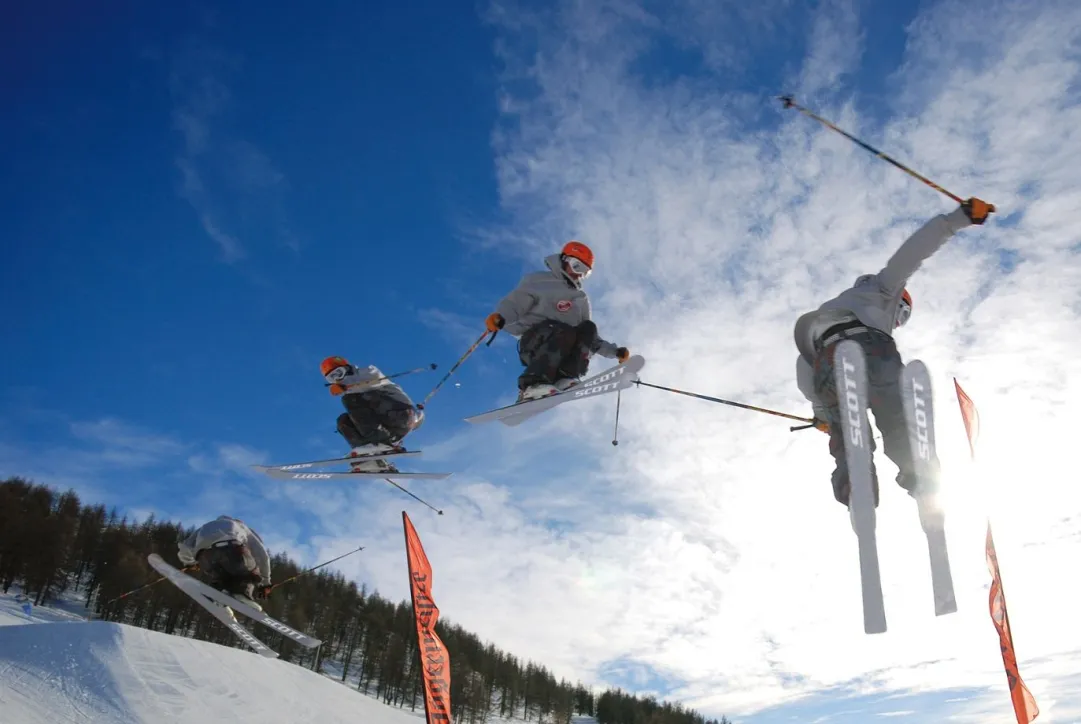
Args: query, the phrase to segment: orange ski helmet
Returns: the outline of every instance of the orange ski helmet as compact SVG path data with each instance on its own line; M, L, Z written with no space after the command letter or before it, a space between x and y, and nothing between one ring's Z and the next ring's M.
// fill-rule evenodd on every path
M320 367L322 375L325 377L336 368L343 367L348 367L349 363L347 360L339 356L332 356L324 359L322 362Z
M594 264L594 254L588 246L576 240L572 240L565 244L561 252L564 257L577 259L591 269Z

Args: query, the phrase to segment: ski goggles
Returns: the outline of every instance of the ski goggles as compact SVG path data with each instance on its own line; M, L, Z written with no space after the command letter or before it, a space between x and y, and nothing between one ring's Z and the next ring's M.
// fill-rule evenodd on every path
M326 376L327 380L332 383L337 383L344 379L348 373L348 368L343 366L342 367L338 367L330 371Z
M591 274L591 267L586 264L578 258L568 256L564 258L569 270L578 277L583 279L587 277Z
M896 320L896 327L899 328L906 324L911 315L912 309L911 305L906 301L902 299L899 303Z

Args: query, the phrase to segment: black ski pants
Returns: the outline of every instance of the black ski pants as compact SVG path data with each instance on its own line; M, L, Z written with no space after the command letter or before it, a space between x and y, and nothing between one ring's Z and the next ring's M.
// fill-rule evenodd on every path
M897 483L912 495L919 488L924 491L937 485L937 459L932 463L935 474L931 480L919 480L915 474L916 468L903 409L901 377L904 366L893 337L874 329L851 334L848 338L860 344L866 359L868 382L868 402L877 427L882 434L884 452L898 467ZM827 419L830 429L829 451L837 464L831 478L834 495L838 502L848 506L850 489L839 400L834 375L834 355L838 342L820 351L814 360L814 385L816 394L827 408ZM877 475L872 458L872 477L875 505L879 503L879 487ZM877 448L872 435L871 444L872 453Z
M252 598L255 584L259 583L263 577L254 558L246 546L236 541L226 541L197 552L196 560L209 585L219 590L224 590L234 596L240 594Z
M377 444L396 445L409 433L420 425L424 416L408 401L396 394L394 389L387 390L377 389L342 395L342 401L347 412L340 415L337 420L337 429L352 447L358 447Z
M597 345L598 331L594 322L586 321L576 326L553 320L546 320L531 327L520 336L518 347L520 361L526 368L517 381L520 390L536 384L552 384L562 378L579 378L587 372L590 359Z

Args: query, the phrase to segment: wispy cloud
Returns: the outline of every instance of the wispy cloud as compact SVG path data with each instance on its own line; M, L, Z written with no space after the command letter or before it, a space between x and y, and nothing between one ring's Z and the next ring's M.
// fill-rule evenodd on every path
M173 101L172 126L180 136L181 148L174 162L180 177L178 194L191 205L204 231L219 246L224 262L233 263L248 257L250 245L242 241L246 206L258 205L261 217L269 217L274 226L273 232L284 245L296 251L299 247L298 237L290 228L283 207L282 195L288 186L286 178L265 151L230 129L230 110L236 101L229 84L242 65L240 57L213 46L201 39L193 38L172 59L169 84Z
M138 451L153 456L167 456L181 453L185 449L184 445L173 437L144 430L114 418L108 417L93 421L72 421L69 426L72 434L76 439L100 444L103 448L127 451Z
M464 345L463 350L475 341L484 329L483 321L474 316L437 308L426 308L419 311L419 319L420 323L453 344L458 345Z

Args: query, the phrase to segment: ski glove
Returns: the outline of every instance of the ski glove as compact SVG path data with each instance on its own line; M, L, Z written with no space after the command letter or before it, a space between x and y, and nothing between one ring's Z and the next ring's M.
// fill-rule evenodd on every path
M815 418L812 423L816 429L828 434L830 431L830 427L828 422L819 418Z
M630 356L629 348L623 347L619 347L616 351L617 359L620 364L624 363Z
M995 207L977 198L972 197L962 203L961 208L973 224L981 225L986 221L988 214L995 212Z
M273 586L268 585L261 585L255 587L254 591L256 599L268 599Z
M496 332L502 329L505 324L505 320L498 312L494 312L486 318L486 326L489 332Z

